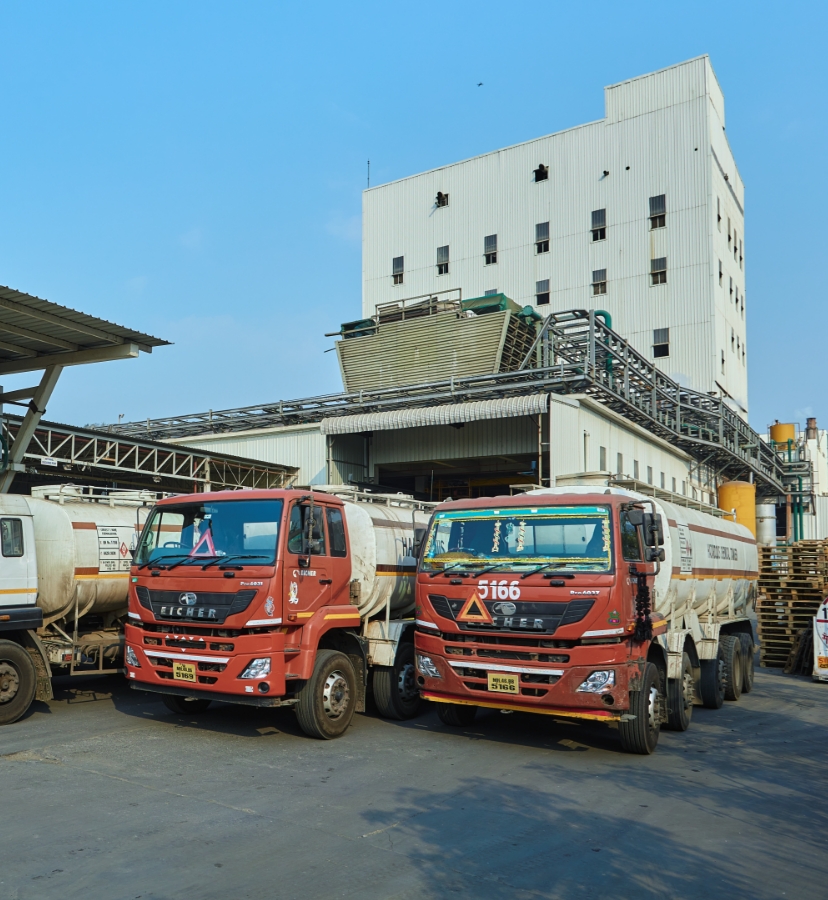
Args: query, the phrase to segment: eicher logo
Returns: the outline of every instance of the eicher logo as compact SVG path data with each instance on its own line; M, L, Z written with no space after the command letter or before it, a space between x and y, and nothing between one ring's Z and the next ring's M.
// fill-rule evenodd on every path
M191 592L182 593L179 597L179 602L186 606L194 606L197 601L197 595Z
M199 607L199 608L179 606L162 606L157 614L160 616L196 619L217 619L217 611L213 608Z
M707 544L708 557L711 559L737 561L738 559L738 548L734 547L729 547L721 545Z

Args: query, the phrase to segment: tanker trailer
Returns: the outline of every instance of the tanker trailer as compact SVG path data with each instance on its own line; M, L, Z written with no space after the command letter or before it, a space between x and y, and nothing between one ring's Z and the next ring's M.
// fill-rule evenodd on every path
M31 496L0 494L0 725L14 722L26 713L33 700L52 700L51 675L107 674L117 672L123 645L123 624L126 614L132 551L149 510L160 495L153 492L105 490L73 485L34 487Z

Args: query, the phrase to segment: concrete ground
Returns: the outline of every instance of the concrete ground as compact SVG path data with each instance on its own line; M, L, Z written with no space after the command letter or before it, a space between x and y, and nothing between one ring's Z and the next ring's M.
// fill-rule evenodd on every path
M828 686L762 670L753 693L717 712L697 708L688 733L663 733L655 756L635 757L620 753L616 733L598 725L567 724L542 717L485 713L467 730L442 727L433 709L413 722L397 723L359 714L345 737L331 743L302 736L292 713L219 706L196 717L175 716L150 695L129 690L120 677L87 682L77 691L62 687L57 701L38 705L22 722L0 729L0 900L63 898L234 900L238 898L519 898L816 898L828 896Z

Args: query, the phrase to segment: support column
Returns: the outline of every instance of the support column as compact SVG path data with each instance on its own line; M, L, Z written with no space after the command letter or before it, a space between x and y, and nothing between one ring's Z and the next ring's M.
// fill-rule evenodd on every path
M59 365L54 365L46 368L39 385L35 392L15 438L9 449L9 462L7 470L0 477L0 494L8 493L18 467L22 464L23 458L36 429L44 413L63 368Z

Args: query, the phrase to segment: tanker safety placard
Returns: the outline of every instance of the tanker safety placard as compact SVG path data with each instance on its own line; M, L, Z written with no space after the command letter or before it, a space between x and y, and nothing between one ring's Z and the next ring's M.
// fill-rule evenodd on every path
M132 561L130 546L135 534L133 526L97 526L99 553L99 573L129 572Z

